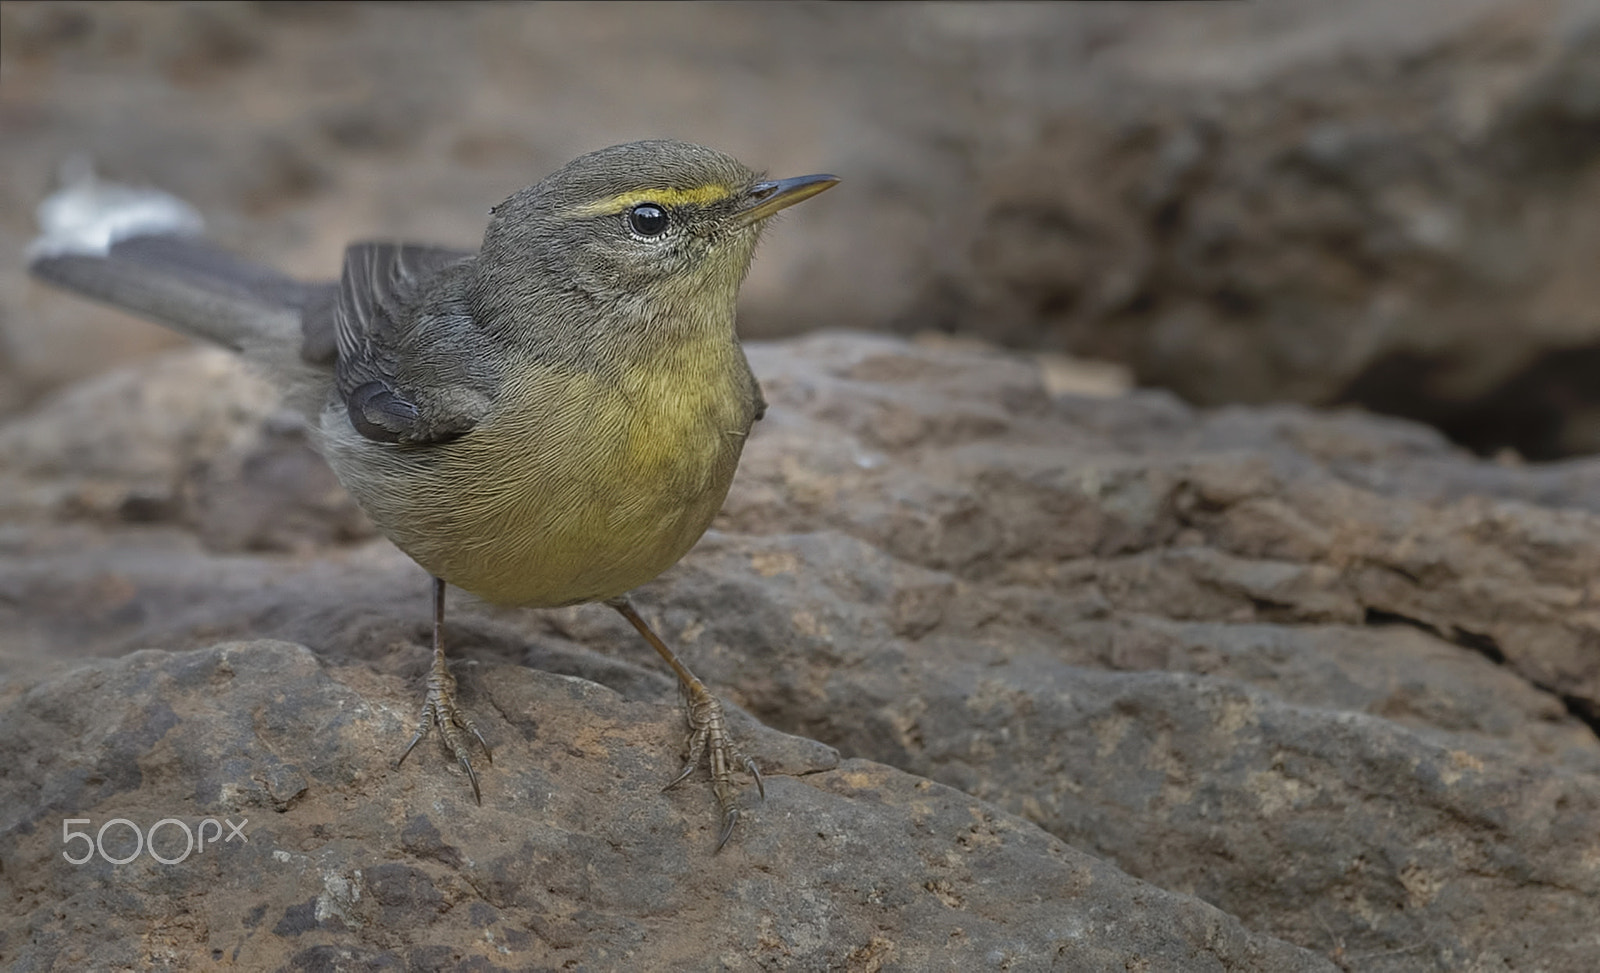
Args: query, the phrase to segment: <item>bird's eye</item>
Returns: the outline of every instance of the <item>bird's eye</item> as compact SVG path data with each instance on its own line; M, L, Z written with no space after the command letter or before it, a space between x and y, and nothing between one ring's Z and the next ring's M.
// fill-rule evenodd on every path
M669 222L667 214L660 206L652 203L642 203L633 207L629 214L629 222L634 231L643 236L657 236L666 230Z

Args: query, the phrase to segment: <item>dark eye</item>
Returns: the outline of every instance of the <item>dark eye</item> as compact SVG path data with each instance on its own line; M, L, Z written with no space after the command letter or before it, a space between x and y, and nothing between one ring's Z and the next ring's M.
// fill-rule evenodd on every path
M662 208L652 203L642 203L633 207L629 214L630 225L634 231L643 236L656 236L665 231L668 225L668 216Z

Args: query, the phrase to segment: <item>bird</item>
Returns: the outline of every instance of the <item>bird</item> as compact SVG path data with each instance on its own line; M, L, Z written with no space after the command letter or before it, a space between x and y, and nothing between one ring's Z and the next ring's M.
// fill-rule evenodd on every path
M723 704L641 617L628 594L681 559L703 535L727 496L748 432L767 407L735 331L736 300L764 227L775 214L839 183L830 173L772 180L719 151L674 139L618 144L582 155L493 207L478 251L390 241L349 244L337 281L306 282L228 253L204 238L200 215L175 195L78 176L38 207L42 232L27 250L31 273L49 283L233 350L266 372L305 418L311 441L377 529L432 576L432 656L420 718L395 768L434 730L483 803L473 744L493 763L488 742L461 701L445 656L445 588L452 585L493 604L545 608L601 603L620 613L672 669L680 684L687 727L685 764L667 788L681 784L706 761L720 818L719 851L739 821L737 770L747 772L765 798L759 766L730 737Z

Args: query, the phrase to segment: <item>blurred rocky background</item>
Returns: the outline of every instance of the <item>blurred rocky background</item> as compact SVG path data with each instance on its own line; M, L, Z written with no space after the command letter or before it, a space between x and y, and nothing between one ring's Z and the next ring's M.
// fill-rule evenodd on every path
M1139 384L1168 387L1192 402L1350 403L1431 423L1479 453L1545 459L1600 450L1600 3L1592 0L1301 0L1261 4L605 5L4 3L0 28L0 409L16 410L54 386L173 339L82 308L25 282L19 253L32 232L32 210L65 158L82 152L113 178L162 186L194 201L229 245L311 276L331 275L349 238L415 236L473 245L488 206L576 154L617 140L672 135L713 144L774 172L835 171L847 177L828 205L807 213L805 234L775 233L748 289L743 327L754 337L833 327L948 331L1126 365Z
M1594 971L1600 957L1600 456L1600 366L1600 3L1503 0L1244 4L624 5L0 4L0 902L0 966L10 969L749 969ZM834 170L847 181L773 232L744 297L751 358L770 401L715 530L638 601L723 698L770 780L721 855L704 780L661 794L679 759L674 685L626 625L603 610L495 611L453 594L447 635L467 704L496 748L481 806L432 740L397 771L428 663L426 578L366 523L267 388L229 357L29 282L21 270L34 207L75 153L111 177L184 194L231 248L309 276L328 276L350 238L400 236L471 245L491 204L579 152L619 140L667 134L700 140L783 174ZM169 815L249 817L252 842L177 867L62 864L62 818L153 822Z

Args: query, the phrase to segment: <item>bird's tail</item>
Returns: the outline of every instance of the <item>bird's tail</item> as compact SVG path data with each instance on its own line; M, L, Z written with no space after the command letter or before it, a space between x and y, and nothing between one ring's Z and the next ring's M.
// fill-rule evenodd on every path
M335 284L304 284L273 269L240 259L213 246L200 235L203 224L197 212L182 200L157 190L135 188L97 180L88 166L81 164L37 210L42 233L27 248L30 272L49 283L147 318L185 334L230 348L261 370L285 393L285 404L313 419L323 406L335 355L332 325L337 289Z
M155 189L140 189L98 180L87 166L80 165L61 188L37 207L41 233L27 249L30 272L52 284L139 315L186 334L228 347L251 358L280 359L286 351L301 351L303 315L314 306L333 297L329 285L308 285L267 267L242 260L207 243L200 234L204 225L198 213L184 201Z

